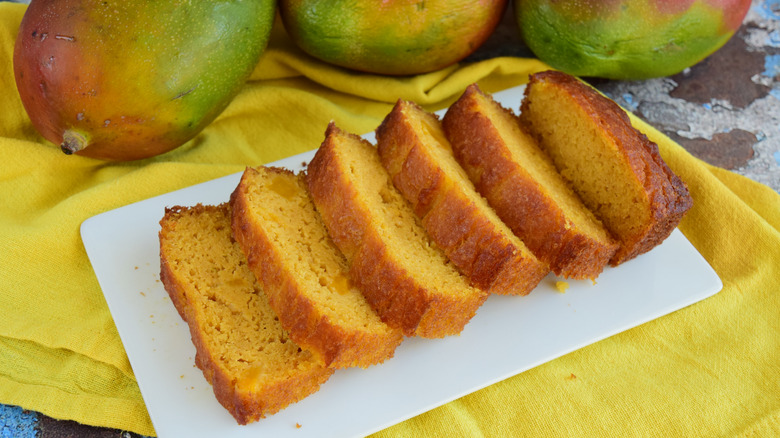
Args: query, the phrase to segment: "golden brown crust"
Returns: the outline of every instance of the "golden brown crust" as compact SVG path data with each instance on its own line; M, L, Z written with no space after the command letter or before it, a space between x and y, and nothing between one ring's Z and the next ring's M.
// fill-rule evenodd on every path
M411 102L399 101L377 129L377 146L379 155L395 186L411 204L416 214L420 217L427 232L453 263L474 285L491 293L502 294L527 295L548 272L547 265L539 261L511 231L493 213L488 205L475 191L469 180L455 169L461 169L452 158L450 167L434 154L432 148L443 147L448 148L449 144L427 144L421 127L417 127L413 117L424 118L432 130L443 135L438 141L446 143L437 118Z
M307 167L306 174L306 182L310 195L325 223L329 233L334 242L351 264L364 239L364 235L371 230L370 216L358 200L358 194L353 184L341 170L338 156L333 152L332 136L341 132L332 122L327 129L324 141Z
M342 250L350 264L350 278L361 290L368 301L386 323L403 331L407 336L438 337L459 333L488 295L484 293L454 295L439 293L433 285L422 284L416 277L416 273L406 267L389 247L377 229L374 214L361 198L360 188L352 181L336 148L337 142L348 139L368 148L374 148L362 139L352 134L343 132L331 123L326 133L326 138L307 167L307 182L310 193L336 245Z
M183 288L179 284L171 268L166 254L163 245L161 245L160 252L160 279L180 316L185 322L189 323L191 310L188 303ZM181 211L185 207L177 206L172 207L166 207L164 215L160 222L161 226L158 236L161 242L165 240L169 231L167 223L173 222L173 218L179 215ZM207 208L199 204L192 209L202 209Z
M433 162L433 158L426 154L414 129L410 127L404 109L423 111L420 107L413 103L399 100L395 105L376 130L377 148L382 164L392 179L394 185L412 205L415 212L420 218L426 216L435 201L439 196L441 192L451 188L445 186L451 182L443 170Z
M271 306L277 314L282 325L296 343L316 356L328 367L339 368L356 366L365 367L382 362L391 357L403 338L400 332L392 330L377 332L346 327L331 319L323 312L322 305L303 292L307 286L299 279L297 273L285 264L281 246L277 245L265 230L262 221L251 211L259 207L251 204L248 193L252 188L250 178L259 171L253 168L247 168L239 184L231 196L233 234L247 257L248 263L268 297ZM269 172L293 175L289 170L278 168L264 168Z
M651 141L642 133L633 127L627 114L615 103L571 75L555 71L546 71L530 75L530 81L525 91L526 96L521 107L521 122L533 133L535 127L522 115L528 112L530 90L538 83L544 83L552 85L563 91L568 98L582 108L589 116L593 125L600 127L604 135L609 137L619 147L624 158L631 168L637 180L644 188L651 211L651 217L640 232L630 235L616 235L622 245L609 262L615 266L648 251L666 239L692 205L692 199L685 184L668 166L661 157L657 145Z
M475 85L470 85L464 93L448 110L443 120L444 130L452 145L455 157L469 175L476 188L488 201L498 215L540 259L548 263L555 274L565 277L579 279L597 277L617 249L617 244L607 236L593 236L577 226L564 212L548 189L530 175L525 166L534 166L533 162L518 162L514 157L505 137L513 133L501 133L494 120L482 108L480 102L488 104L502 116L517 124L517 117L512 112L495 102L491 96L485 94ZM526 138L515 138L516 147L536 148L533 144L521 144ZM556 172L550 162L537 171ZM572 193L571 197L578 201Z
M209 348L205 333L200 326L200 318L197 310L191 306L187 296L188 282L175 272L167 254L165 242L176 226L176 218L187 209L197 215L205 211L223 210L225 216L229 215L226 205L218 206L204 206L199 204L193 207L177 207L166 208L164 218L160 221L161 227L159 234L161 243L160 260L161 265L160 278L175 307L182 318L188 325L192 341L196 350L195 365L201 369L207 381L212 385L216 398L236 420L240 424L244 425L273 414L319 390L321 384L328 380L334 370L313 364L309 366L302 365L298 368L290 371L285 378L263 382L255 388L245 388L238 384L239 376L234 375L223 365L224 359ZM195 290L188 293L200 293Z
M207 381L212 385L215 397L218 401L236 420L238 424L245 425L274 414L288 406L301 400L319 390L321 385L327 381L335 370L324 366L316 368L312 371L292 373L285 379L272 382L254 390L239 388L237 377L218 365L220 358L215 356L207 349L203 345L202 341L193 336L193 342L196 348L195 365L201 369Z

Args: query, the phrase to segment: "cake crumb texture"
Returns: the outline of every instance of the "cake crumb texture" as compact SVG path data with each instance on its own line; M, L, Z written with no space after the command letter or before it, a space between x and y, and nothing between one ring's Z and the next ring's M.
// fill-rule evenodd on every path
M662 160L657 146L632 126L626 112L575 77L550 70L531 75L518 114L500 105L474 83L448 108L442 120L413 102L400 100L376 130L377 146L330 123L319 148L302 173L268 166L247 167L227 204L168 207L160 221L160 280L190 332L196 350L195 363L212 386L216 398L240 425L253 422L317 392L337 368L373 366L392 358L405 336L436 338L460 334L491 293L521 296L531 292L550 271L558 276L543 282L549 290L565 293L571 285L565 279L590 279L595 286L597 277L608 265L617 266L652 249L666 239L693 204L686 186Z
M436 338L459 333L488 296L487 292L471 286L449 261L444 253L430 238L410 206L395 188L380 161L376 148L356 135L342 131L331 122L326 133L326 137L307 168L307 182L310 193L334 242L343 252L349 264L350 276L385 322L403 331L405 335Z
M166 209L159 232L162 282L178 312L188 325L196 352L195 362L213 388L216 398L240 424L247 424L274 413L317 391L334 371L319 364L309 352L303 350L289 338L249 269L243 254L231 235L229 205L205 206L199 204L193 207L174 207Z
M600 221L582 202L557 171L547 154L541 150L534 139L521 128L517 116L510 110L503 107L475 84L468 87L461 97L447 110L443 120L444 130L452 145L454 155L478 190L488 201L500 217L537 257L548 264L556 275L573 279L597 278L618 248L618 244L605 229Z
M522 124L538 141L543 150L550 156L558 171L570 184L588 208L592 210L610 232L620 243L620 247L609 261L614 267L648 251L666 239L692 205L692 199L686 186L661 158L657 145L633 127L627 114L616 104L573 76L554 71L546 71L531 75L521 107L520 119Z
M268 296L270 304L277 314L283 326L298 345L311 352L326 365L334 368L367 367L390 358L404 337L400 331L392 329L382 321L350 279L345 258L333 243L308 194L302 174L296 174L286 169L261 167L247 168L231 197L233 234L247 257L249 265Z
M408 101L399 100L376 131L377 147L382 164L390 175L394 185L410 204L433 241L441 248L452 262L474 285L491 293L502 294L527 295L549 271L547 264L538 259L498 216L474 187L465 171L457 162L437 116Z

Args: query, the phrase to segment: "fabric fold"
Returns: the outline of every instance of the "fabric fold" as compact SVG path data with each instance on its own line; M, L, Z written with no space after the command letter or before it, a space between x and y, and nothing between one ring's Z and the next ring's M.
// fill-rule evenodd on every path
M0 337L0 399L3 403L23 406L37 406L43 403L47 406L46 413L54 418L74 419L85 424L133 431L146 435L154 435L154 429L149 418L139 389L132 373L68 350L45 347L33 342Z
M81 241L79 229L84 220L111 209L317 148L331 119L347 131L362 135L375 129L398 98L413 100L431 110L446 108L472 82L490 93L526 83L528 74L548 68L535 59L497 58L469 64L463 63L432 73L410 77L386 77L353 72L316 61L293 46L278 21L269 47L243 91L211 125L184 146L160 156L135 162L113 163L62 154L58 147L42 139L32 126L16 91L11 61L16 34L25 6L0 2L0 148L3 152L0 182L0 403L13 404L59 418L151 435L155 433L117 331ZM470 436L715 436L780 435L780 327L778 290L780 274L780 196L770 188L702 162L640 119L631 117L637 127L658 143L663 157L688 185L695 202L679 229L713 267L725 285L722 291L710 298L507 379L377 433L379 437L455 435ZM542 327L531 336L545 336Z

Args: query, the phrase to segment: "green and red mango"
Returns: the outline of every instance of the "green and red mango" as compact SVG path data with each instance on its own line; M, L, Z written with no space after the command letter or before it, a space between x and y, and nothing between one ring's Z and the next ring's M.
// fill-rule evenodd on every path
M487 40L500 21L508 0L394 0L372 1L338 0L279 0L279 10L286 29L291 38L303 51L325 62L364 72L393 75L407 75L429 72L454 64L472 53Z
M226 0L219 1L71 0L32 0L22 21L14 52L14 67L17 85L23 104L35 127L46 139L61 146L65 152L112 160L133 160L153 156L178 147L193 137L222 112L250 75L267 43L275 12L275 2L271 0L246 1Z
M515 12L523 40L538 57L553 67L578 76L590 76L617 79L641 79L675 74L697 63L718 49L730 39L740 26L751 4L749 0L514 0Z

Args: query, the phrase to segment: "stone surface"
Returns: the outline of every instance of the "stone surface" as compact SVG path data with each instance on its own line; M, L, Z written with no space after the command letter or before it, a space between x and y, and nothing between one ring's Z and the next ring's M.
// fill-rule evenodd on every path
M73 421L56 420L44 415L40 415L38 426L40 433L37 438L144 438L135 433L102 427L94 427L83 425Z
M671 77L678 85L668 94L672 97L704 105L714 101L727 101L736 109L744 109L756 100L764 97L769 93L770 89L766 84L750 79L764 71L764 54L755 48L748 45L746 39L750 23L741 28L737 35L718 51L686 71Z
M92 427L69 421L56 420L42 414L22 409L22 407L0 404L0 438L143 438L142 436L129 432L101 427Z

